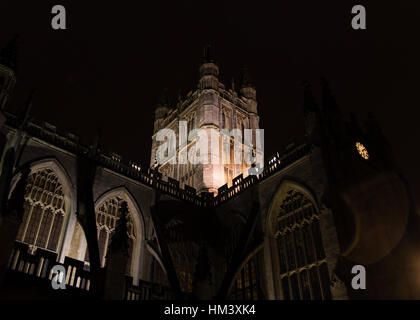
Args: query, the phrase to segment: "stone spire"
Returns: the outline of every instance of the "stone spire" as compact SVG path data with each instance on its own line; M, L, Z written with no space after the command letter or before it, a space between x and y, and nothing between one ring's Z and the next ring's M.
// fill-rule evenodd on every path
M204 63L214 63L213 59L212 58L212 48L210 44L207 44L204 49L203 62Z
M168 89L166 88L164 88L161 93L158 99L158 101L155 108L155 120L162 119L164 118L169 110L169 106Z
M241 69L240 86L240 95L248 100L248 111L250 112L257 113L256 91L255 87L252 82L251 77L247 68L245 67Z
M219 68L212 57L212 53L211 46L207 45L204 50L203 62L200 67L199 71L200 75L199 85L199 89L203 90L206 89L217 89L219 85L219 79L218 81L219 72Z

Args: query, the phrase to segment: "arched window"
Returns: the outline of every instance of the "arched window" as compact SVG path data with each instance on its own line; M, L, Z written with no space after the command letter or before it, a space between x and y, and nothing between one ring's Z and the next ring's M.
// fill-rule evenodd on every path
M65 201L61 183L55 173L50 169L43 169L30 174L28 178L28 182L26 188L23 220L19 228L16 240L41 248L47 249L56 252L57 250L63 225L65 214Z
M313 202L303 193L290 188L280 205L280 211L276 218L277 228L274 236L277 242L277 246L279 258L279 269L281 286L284 299L288 300L331 299L328 269L320 231L319 215Z
M100 258L102 266L104 266L106 262L106 256L108 248L111 242L112 236L114 232L121 213L120 212L121 205L124 200L117 196L115 196L104 201L99 205L96 211L96 218L98 234L98 241ZM127 262L127 267L126 272L130 274L131 260L133 248L133 243L136 238L132 217L129 211L129 218L127 222L127 234L129 245L129 258Z
M234 300L256 300L261 299L262 293L259 284L259 276L261 276L262 271L260 267L260 263L262 255L262 251L256 254L244 264L241 270L238 274L236 278L230 293L229 299Z
M180 286L182 292L192 292L193 286L193 277L197 255L197 251L192 242L184 238L185 233L183 221L173 219L166 225L164 230L172 260L175 270L177 274Z

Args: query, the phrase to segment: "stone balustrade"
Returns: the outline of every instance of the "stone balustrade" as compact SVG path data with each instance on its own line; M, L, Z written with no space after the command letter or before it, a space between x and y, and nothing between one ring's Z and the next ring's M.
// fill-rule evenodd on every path
M212 193L201 193L199 196L194 188L187 186L183 189L179 186L179 182L173 178L165 182L160 173L151 169L145 170L133 167L132 161L125 162L122 157L116 157L101 150L97 151L96 160L98 166L114 171L146 185L153 187L163 193L183 201L186 201L200 207L209 207L216 206L234 197L240 193L288 166L309 153L311 149L310 145L304 144L291 150L282 157L277 156L270 160L263 170L256 175L250 175L245 178L241 175L233 179L230 189L225 185L219 188L216 196ZM62 135L57 133L55 127L51 126L40 125L30 122L25 130L28 135L38 138L77 155L88 154L89 148L80 144L78 137L72 134ZM7 112L7 125L16 128L20 125L17 117Z

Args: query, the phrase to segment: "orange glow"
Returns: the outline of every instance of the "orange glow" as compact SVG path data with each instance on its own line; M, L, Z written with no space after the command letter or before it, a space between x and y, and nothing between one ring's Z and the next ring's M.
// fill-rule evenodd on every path
M363 144L359 142L356 142L356 148L359 154L363 159L368 160L369 158L369 154L367 150Z

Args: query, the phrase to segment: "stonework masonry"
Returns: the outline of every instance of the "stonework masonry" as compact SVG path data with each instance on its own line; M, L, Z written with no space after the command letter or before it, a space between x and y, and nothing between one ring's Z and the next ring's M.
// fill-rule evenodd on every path
M156 133L164 127L178 132L179 120L186 120L188 129L259 129L256 92L248 75L244 71L239 90L227 89L219 80L219 68L206 50L197 87L174 106L170 106L165 92L156 106L150 168L143 168L136 162L102 150L97 141L90 146L82 145L76 135L60 133L53 124L29 121L31 100L23 115L16 116L1 109L0 127L3 146L0 168L0 196L5 200L0 209L0 233L9 244L1 253L0 297L29 298L35 294L32 288L39 286L39 296L48 299L62 297L99 297L105 299L118 297L129 300L174 299L316 299L381 298L380 277L386 275L391 283L400 288L400 278L389 271L382 275L380 270L390 270L395 256L384 254L372 268L379 270L371 285L375 290L358 293L352 292L349 268L356 262L361 247L365 258L369 243L360 243L359 226L353 218L358 216L357 198L347 203L352 190L367 188L372 181L387 184L385 169L394 173L394 166L379 166L373 151L369 160L361 159L354 147L355 140L365 142L369 151L383 148L383 138L373 124L366 130L376 134L335 133L330 131L352 127L347 123L338 121L336 105L329 91L324 87L322 109L315 105L306 86L304 107L307 132L304 144L291 146L283 153L266 160L264 168L255 175L248 175L249 165L207 164L198 165L156 164ZM8 98L15 81L13 64L3 60L0 69L0 108ZM51 290L52 265L63 265L67 271L66 283L70 289L64 296ZM411 256L409 229L402 234L404 241L394 246L394 251ZM414 225L417 221L407 208L411 206L400 196L401 209ZM416 297L420 291L413 287L411 291L395 291L394 297ZM380 246L382 225L379 219L372 226ZM8 224L17 229L16 235L2 231ZM370 177L368 183L356 174L363 171ZM114 248L127 248L127 256ZM403 195L407 190L394 183ZM119 227L119 221L125 221L125 228ZM31 186L22 191L22 183ZM192 142L181 148L190 149Z

